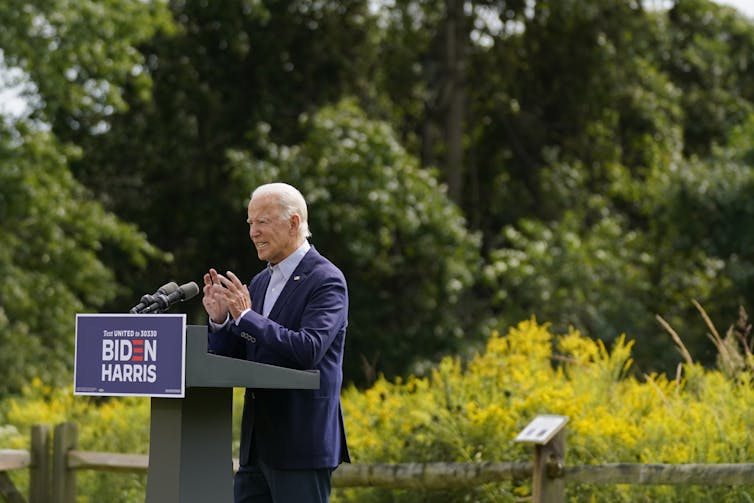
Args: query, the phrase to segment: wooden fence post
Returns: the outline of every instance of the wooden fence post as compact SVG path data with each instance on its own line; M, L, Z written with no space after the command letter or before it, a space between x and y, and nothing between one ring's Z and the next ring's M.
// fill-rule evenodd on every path
M6 471L0 471L0 501L4 501L8 503L26 503L21 493L15 487Z
M554 437L544 444L535 446L535 454L532 485L532 503L565 503L565 486L563 477L565 468L565 451L566 447L565 436L566 429L561 429Z
M52 482L51 486L52 492L50 501L53 503L75 503L76 485L75 471L68 468L68 452L76 447L78 436L78 430L76 424L68 422L56 425L54 433L52 463Z
M50 433L48 425L33 425L31 431L31 444L30 452L31 458L29 488L29 503L48 503L50 499Z

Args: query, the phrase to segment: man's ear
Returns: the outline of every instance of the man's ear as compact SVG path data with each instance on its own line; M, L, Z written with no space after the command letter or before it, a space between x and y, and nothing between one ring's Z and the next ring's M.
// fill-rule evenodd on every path
M297 234L301 223L301 217L297 214L293 214L290 219L289 221L290 225L290 230L295 234Z

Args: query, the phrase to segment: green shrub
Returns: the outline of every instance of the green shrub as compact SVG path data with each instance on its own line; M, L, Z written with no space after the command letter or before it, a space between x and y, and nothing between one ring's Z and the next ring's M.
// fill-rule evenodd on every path
M754 426L754 416L745 413L754 396L749 380L727 378L723 373L686 363L679 378L671 379L662 374L638 375L631 372L631 341L620 335L610 352L601 341L586 338L576 331L556 336L533 319L519 323L504 336L493 333L484 352L463 363L457 358L445 358L427 378L390 381L381 378L366 392L351 388L344 392L345 415L352 454L356 463L387 462L419 462L520 461L533 459L531 447L513 442L514 437L538 414L548 413L569 416L566 465L599 464L617 462L640 463L749 463L754 449L754 439L748 433ZM569 501L641 501L664 502L716 501L751 501L754 490L748 487L647 486L567 484L566 489ZM531 494L530 481L496 484L460 491L428 491L424 493L362 489L337 490L338 502L463 502L468 501L487 502L516 501Z
M69 388L56 388L46 385L39 379L34 379L29 385L23 388L20 396L0 402L0 448L13 449L29 449L30 430L34 424L46 424L52 427L63 422L77 423L79 432L78 449L88 451L147 454L149 446L149 428L150 400L143 397L96 397L74 396ZM77 503L120 503L143 502L146 488L146 475L82 470L77 474ZM240 419L243 389L236 389L234 397L234 456L238 456ZM28 475L26 471L15 471L10 474L23 495L28 492Z
M7 423L15 427L15 433L4 440L3 445L9 448L29 449L30 427L35 424L46 424L51 426L68 421L77 423L79 428L78 448L82 450L130 453L147 453L149 433L149 399L131 397L95 398L74 396L69 388L55 388L45 385L40 379L36 379L23 389L21 397L5 400L0 407L0 423ZM147 478L143 475L84 471L80 471L77 477L77 502L83 503L143 501ZM26 473L14 472L13 477L25 493L27 485Z
M389 381L381 377L369 390L352 387L343 391L343 403L350 448L355 463L418 462L529 461L534 456L531 447L512 440L537 414L549 413L569 416L566 465L617 463L750 463L754 452L754 416L746 412L754 399L749 373L727 374L688 362L679 366L679 375L671 379L663 374L644 375L632 370L632 342L620 335L609 351L601 341L587 338L575 330L554 336L548 327L531 318L510 329L506 335L491 333L485 351L463 362L458 358L444 358L426 378L411 377ZM0 448L27 449L31 424L79 423L79 449L134 453L147 453L149 430L149 400L145 398L98 398L74 397L68 389L54 389L35 379L18 397L0 403ZM736 502L754 500L753 487L648 486L566 484L568 501ZM453 491L416 491L365 489L335 489L333 503L368 502L514 502L531 495L529 479ZM82 471L79 476L78 502L143 502L146 477L142 476ZM237 452L242 390L236 389L234 405L234 456ZM25 471L13 472L14 481L25 491Z

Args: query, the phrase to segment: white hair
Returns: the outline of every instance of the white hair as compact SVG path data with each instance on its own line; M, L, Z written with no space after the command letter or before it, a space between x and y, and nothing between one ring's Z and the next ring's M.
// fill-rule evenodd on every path
M308 212L306 202L300 191L291 185L279 182L275 182L258 186L251 194L251 200L256 196L267 195L272 195L277 197L281 211L281 216L285 219L289 219L294 215L298 215L300 219L299 232L299 236L304 239L311 236L308 223Z

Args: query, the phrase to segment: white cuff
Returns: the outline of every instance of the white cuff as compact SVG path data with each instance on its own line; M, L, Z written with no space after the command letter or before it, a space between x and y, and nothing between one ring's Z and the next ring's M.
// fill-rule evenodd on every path
M234 321L237 327L242 318L252 309L247 309L240 313L240 315ZM227 324L227 319L226 322Z
M228 323L230 319L230 315L227 312L226 317L226 318L224 322L220 324L217 323L212 320L210 316L209 321L209 323L211 331L214 332L218 331L225 327Z

